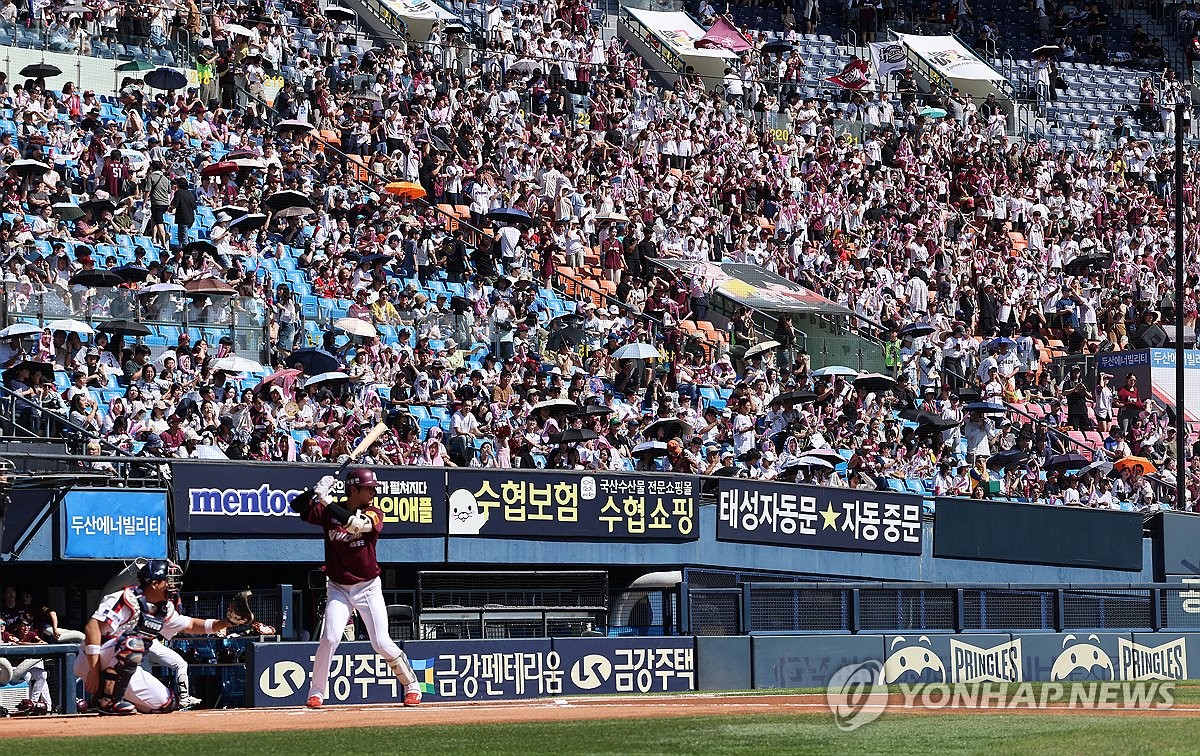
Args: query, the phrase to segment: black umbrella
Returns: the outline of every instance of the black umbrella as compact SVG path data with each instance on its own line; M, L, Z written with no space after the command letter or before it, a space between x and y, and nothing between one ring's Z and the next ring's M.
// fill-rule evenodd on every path
M487 219L506 224L532 224L533 220L531 216L525 211L513 208L498 208L487 213Z
M987 459L987 467L994 469L1002 469L1025 464L1029 457L1028 452L1015 449L998 452Z
M1108 268L1113 264L1113 255L1103 252L1094 252L1092 253L1078 255L1064 265L1064 273L1071 275L1082 275L1091 270Z
M238 231L245 232L255 230L260 228L266 224L267 218L264 214L253 213L239 217L230 224L230 228Z
M903 327L899 332L899 335L906 336L919 337L929 335L937 331L933 326L927 323L913 323Z
M141 323L125 319L114 319L106 322L97 327L98 331L114 335L141 337L152 335L151 329Z
M816 400L816 393L811 391L798 390L796 391L784 392L774 397L770 403L771 405L789 403L797 403L801 404Z
M22 68L19 73L22 77L31 78L48 78L61 75L62 71L57 66L43 62L28 65Z
M205 254L216 256L218 252L217 247L211 242L207 240L198 240L188 243L183 249L184 253L191 252L199 252Z
M117 206L115 202L108 198L99 198L90 200L81 204L81 209L92 212L95 215L105 212L112 212L116 210Z
M964 406L964 410L968 412L976 412L984 414L1005 414L1007 410L1006 406L992 403L979 401L969 403Z
M790 42L776 39L766 43L761 49L761 53L768 54L777 55L789 52L794 49L794 45Z
M1067 471L1072 470L1077 470L1087 466L1090 462L1086 457L1076 453L1069 453L1050 457L1046 467L1047 470Z
M974 402L980 399L981 395L978 389L970 388L962 388L956 392L956 394L960 400L966 403Z
M857 388L863 388L870 392L874 392L890 390L896 386L896 380L892 377L876 373L866 373L853 380L853 385Z
M590 417L611 415L614 411L606 406L594 404L589 404L583 408L578 412L572 414L568 417L581 417L585 418Z
M187 78L184 74L169 68L161 67L146 74L143 80L146 85L155 89L168 90L178 90L187 87Z
M693 435L693 427L689 424L676 418L662 418L653 422L643 430L643 436L647 438L655 438L660 434L668 439Z
M69 282L72 285L101 288L120 286L126 282L117 272L110 270L103 270L97 269L93 270L82 271L70 277Z
M575 327L562 328L550 334L547 344L550 351L554 351L560 348L562 345L573 346L579 343L585 338L586 334L582 329Z
M919 425L916 430L916 435L925 437L938 435L948 430L957 426L958 422L950 418L936 417L931 419L927 422Z
M550 320L548 324L548 328L552 333L562 328L581 325L586 320L581 314L572 312L557 317Z
M112 269L112 272L118 275L124 282L144 282L147 278L150 272L146 268L132 264L127 264Z
M392 259L391 255L376 253L363 256L363 257L358 260L358 264L366 263L368 265L372 266L378 262L389 263Z
M248 214L248 208L237 205L224 205L212 209L214 215L225 213L232 219L240 218L242 216Z
M306 121L298 120L286 120L279 123L275 126L276 131L280 133L285 133L291 131L311 131L315 129L314 125Z
M558 444L577 443L592 440L599 438L598 434L590 429L582 428L584 429L569 429L561 433L549 436L549 443Z
M51 170L50 166L44 162L31 159L21 159L15 161L9 165L8 171L23 175L27 174L32 175L47 172Z
M25 360L4 372L3 377L6 381L14 377L23 369L28 369L32 375L34 373L41 373L46 381L52 383L54 380L54 371L52 363Z
M903 419L915 422L919 425L937 424L943 419L941 415L928 411L911 408L907 408L899 412L899 416ZM957 420L952 424L957 426Z
M325 350L314 348L307 348L294 351L286 357L285 362L288 367L297 367L308 375L316 375L337 370L340 366L336 357Z
M264 204L269 208L273 210L280 210L291 207L301 207L313 209L313 201L308 195L294 190L283 190L272 194L268 197Z

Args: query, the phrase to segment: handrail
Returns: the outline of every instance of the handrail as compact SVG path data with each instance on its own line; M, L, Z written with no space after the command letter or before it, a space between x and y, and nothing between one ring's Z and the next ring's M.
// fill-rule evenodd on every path
M0 383L0 398L5 398L13 402L32 409L59 424L74 431L81 437L97 441L105 448L115 451L121 456L127 457L132 455L116 446L104 440L101 435L76 424L59 414L43 407L36 402L27 398L16 394L6 386ZM34 457L47 458L52 455L43 455L39 454ZM33 431L26 428L22 428L32 435ZM7 452L5 456L13 456ZM12 424L16 425L15 417ZM56 440L47 437L47 440Z

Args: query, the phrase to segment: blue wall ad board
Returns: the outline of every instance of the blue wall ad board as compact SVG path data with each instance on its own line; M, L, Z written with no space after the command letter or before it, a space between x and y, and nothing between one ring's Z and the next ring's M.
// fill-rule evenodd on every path
M681 692L695 689L694 640L690 637L668 638L602 638L406 641L402 645L416 673L425 701L485 701L596 693ZM247 668L248 705L259 707L304 706L317 642L252 643ZM387 666L367 641L341 643L333 656L327 704L379 704L400 702L404 692Z
M62 557L66 559L102 559L167 558L167 499L165 491L146 491L85 489L66 492L61 505L62 542Z

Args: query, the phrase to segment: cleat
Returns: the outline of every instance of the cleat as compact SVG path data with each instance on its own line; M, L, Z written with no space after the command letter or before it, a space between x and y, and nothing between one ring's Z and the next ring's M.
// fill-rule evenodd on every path
M100 714L105 715L117 715L122 716L136 714L137 710L135 706L128 701L123 699L109 704L100 704L97 708Z
M202 699L189 695L180 698L179 703L179 710L185 710L197 707L203 702Z
M414 707L420 705L422 700L421 694L417 692L407 692L404 697L403 705L407 707Z
M324 705L322 700L318 695L313 695L308 697L306 704L306 707L310 709L320 709Z
M276 634L276 629L270 625L256 621L249 626L253 634L265 636L271 636Z

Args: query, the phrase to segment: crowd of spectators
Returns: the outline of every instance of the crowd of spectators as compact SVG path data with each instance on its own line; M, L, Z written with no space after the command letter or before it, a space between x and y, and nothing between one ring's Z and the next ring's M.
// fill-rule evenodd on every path
M1170 200L1174 163L1153 144L1105 133L1058 154L1042 143L1011 138L989 102L867 91L820 101L761 86L795 125L784 140L758 126L752 97L734 97L693 76L660 89L630 49L602 35L572 3L511 6L482 43L455 27L435 28L431 41L340 50L333 36L318 56L276 22L278 8L223 8L200 88L163 93L127 79L110 114L91 92L38 80L0 87L0 107L11 108L19 133L0 137L0 158L6 163L0 243L11 301L33 302L55 291L75 315L95 317L188 312L191 322L226 324L238 308L256 308L268 329L267 371L233 372L213 363L238 351L233 337L209 341L184 332L166 349L99 333L86 342L67 330L11 339L0 347L8 390L25 397L25 420L35 425L52 411L109 445L150 455L334 461L389 407L407 408L414 422L371 448L367 463L692 471L869 487L918 478L931 490L1107 506L1169 502L1140 472L1057 466L1056 458L1079 451L1101 460L1148 455L1169 484L1175 469L1161 406L1105 399L1105 389L1051 369L1049 353L1095 354L1104 341L1125 349L1143 324L1172 319ZM756 264L805 286L856 313L862 333L879 338L891 377L819 374L787 317L763 334L746 311L732 317L725 340L702 331L722 261ZM324 319L315 335L298 295L270 261L292 261L321 301L351 300L343 316L373 325L379 336L356 336ZM124 236L140 239L134 263L146 277L112 290L70 283L80 271L116 267L94 251ZM150 286L216 278L236 295L140 294ZM1191 172L1186 176L1188 249L1199 244ZM1010 404L1014 412L984 415L963 410L973 398ZM613 358L630 343L651 345L658 359ZM550 309L566 284L578 305L565 317ZM573 282L607 280L613 296L585 295ZM1186 322L1195 323L1197 274L1189 267ZM313 31L325 23L312 7L287 5ZM845 450L842 465L812 463L813 450ZM748 347L773 335L784 347L745 359ZM278 94L264 103L267 69L284 75ZM1090 447L1061 432L1086 430L1109 435ZM308 199L288 213L274 199L291 190ZM78 202L84 217L61 221L54 205ZM528 213L530 222L491 220L499 207ZM37 366L47 362L71 376L65 388ZM48 160L49 171L13 169L22 158ZM866 124L860 141L839 128L845 118ZM210 168L235 154L250 161L229 172ZM1007 452L1021 464L988 468L996 454ZM920 114L927 105L945 105L945 119ZM221 34L230 21L248 26L250 34ZM421 191L384 189L387 182L418 184ZM452 220L439 206L465 207ZM755 50L747 65L771 62Z

